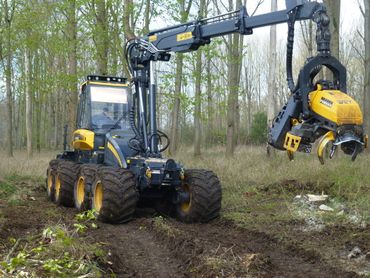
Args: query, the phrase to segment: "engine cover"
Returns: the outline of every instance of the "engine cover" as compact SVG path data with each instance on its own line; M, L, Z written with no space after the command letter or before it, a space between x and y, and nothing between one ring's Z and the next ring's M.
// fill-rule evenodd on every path
M363 116L360 107L357 102L345 93L338 90L322 90L322 86L318 85L318 89L314 91L309 94L309 103L311 111L325 119L334 123L338 126L345 125L363 125Z

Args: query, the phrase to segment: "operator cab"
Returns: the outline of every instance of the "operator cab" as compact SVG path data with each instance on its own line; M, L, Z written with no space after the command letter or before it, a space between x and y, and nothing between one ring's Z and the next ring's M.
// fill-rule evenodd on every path
M126 78L99 76L90 76L87 77L87 81L82 85L78 110L77 121L77 128L91 130L97 133L105 133L113 129L118 130L128 130L130 127L128 116L129 109L130 93Z

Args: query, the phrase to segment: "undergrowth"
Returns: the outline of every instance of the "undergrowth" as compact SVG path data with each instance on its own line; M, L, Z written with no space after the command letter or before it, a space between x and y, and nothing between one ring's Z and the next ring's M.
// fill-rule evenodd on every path
M354 163L349 157L339 153L332 160L327 159L325 165L321 165L314 152L310 155L298 153L293 161L289 161L285 153L276 151L271 158L267 158L265 147L245 146L237 148L233 158L225 158L225 148L211 148L203 151L202 156L196 158L192 154L193 148L182 148L175 157L187 168L201 168L213 170L221 180L223 192L222 215L227 218L241 222L250 220L250 215L255 210L254 205L265 207L269 204L276 207L266 211L280 209L281 214L273 216L278 218L289 219L289 212L282 211L279 204L286 202L291 202L293 197L298 194L307 193L319 194L323 193L328 194L331 198L344 202L349 209L361 215L362 220L370 221L369 205L370 201L370 173L369 169L370 157L367 153L360 154Z
M87 244L83 236L87 229L91 229L97 228L96 219L94 211L88 211L77 215L76 216L74 225L59 224L45 227L40 233L17 239L13 238L8 239L10 247L9 251L0 263L0 271L4 277L101 277L108 274L99 267L99 263L104 263L106 260L106 253L101 247L99 243L91 244Z

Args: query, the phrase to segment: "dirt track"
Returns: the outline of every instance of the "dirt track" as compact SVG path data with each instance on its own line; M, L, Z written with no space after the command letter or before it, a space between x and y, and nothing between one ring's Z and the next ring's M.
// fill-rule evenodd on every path
M267 277L358 277L353 273L349 273L328 263L316 251L307 251L301 248L297 244L280 240L261 232L239 228L232 223L221 220L208 224L199 224L187 225L174 220L157 217L153 217L153 211L140 211L136 218L128 224L118 225L99 224L99 228L95 230L89 230L86 235L88 241L102 243L110 254L109 259L101 268L113 270L117 277ZM76 210L58 207L55 214L47 211L55 206L47 200L45 192L38 190L31 195L36 199L28 202L29 206L16 206L8 207L5 203L0 203L5 218L0 227L0 239L5 239L9 236L20 237L41 230L47 225L55 223L72 223ZM317 240L325 240L324 234L316 234ZM327 237L334 238L341 234L331 234Z

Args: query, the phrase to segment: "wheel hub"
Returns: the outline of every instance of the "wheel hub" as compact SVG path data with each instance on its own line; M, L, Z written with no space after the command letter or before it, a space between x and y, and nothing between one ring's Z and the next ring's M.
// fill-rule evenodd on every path
M61 182L59 176L60 175L57 175L55 181L55 199L58 200L60 195Z
M187 185L183 185L182 190L178 191L177 194L175 203L180 205L180 207L181 211L186 212L187 212L190 210L191 206L191 196L190 187Z
M98 213L101 210L103 202L103 186L101 182L99 181L98 181L95 188L94 197L94 208Z
M52 187L52 183L53 185L52 180L53 182L52 178L52 175L50 170L48 171L47 180L47 189L49 194L50 194Z
M83 203L85 196L85 181L83 177L80 177L77 183L77 192L76 197L78 205L81 205Z

